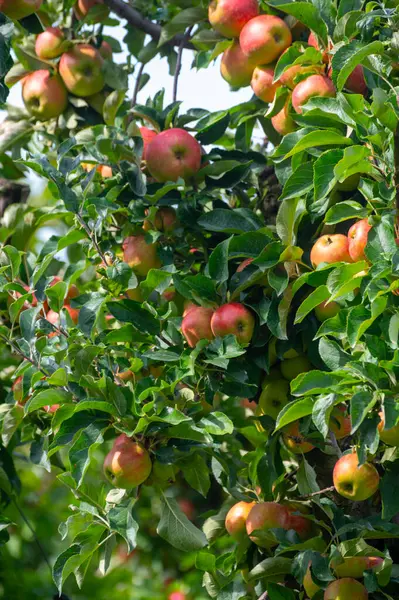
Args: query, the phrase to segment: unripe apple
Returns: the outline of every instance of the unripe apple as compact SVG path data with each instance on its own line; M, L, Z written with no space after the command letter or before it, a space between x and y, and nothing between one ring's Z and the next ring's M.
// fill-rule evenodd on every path
M104 463L104 472L107 477L115 487L126 489L136 487L145 481L151 473L152 465L149 453L143 446L122 433L114 442L112 449L106 457Z
M304 454L309 452L313 450L314 446L309 442L305 438L299 429L299 421L295 421L284 427L282 431L284 443L287 448L288 449L295 454Z
M100 47L99 48L99 52L103 59L106 60L111 60L113 55L113 51L111 45L105 40L103 40Z
M344 578L336 580L329 584L324 594L324 600L368 600L368 594L366 588L359 582L351 578Z
M361 261L362 260L366 260L365 249L367 243L369 231L373 227L369 224L367 219L363 219L358 221L353 225L350 228L348 232L348 238L349 242L348 247L350 256L353 262Z
M59 72L68 90L73 94L79 97L85 97L94 95L101 91L104 86L104 79L102 71L103 60L98 50L92 46L87 44L81 44L75 46L70 50L62 55L59 65Z
M255 320L251 311L242 304L238 303L229 303L223 305L216 310L213 315L211 321L211 325L212 331L215 337L223 337L233 333L241 344L247 344L251 341L255 325Z
M335 186L335 190L347 192L355 191L358 187L360 179L360 173L356 173L348 177L343 181L341 182L337 182Z
M158 209L155 215L153 222L150 222L147 218L143 224L143 230L148 231L154 228L159 231L161 231L169 234L172 233L178 223L175 209L171 207L165 206Z
M303 80L296 85L293 91L292 98L292 104L295 111L299 114L303 112L302 108L312 97L335 97L336 93L335 87L331 80L325 76L316 74L314 75L310 75L307 79Z
M287 101L282 109L275 115L271 118L271 122L275 130L282 136L284 136L296 130L297 126L295 122L289 113L290 105L289 101Z
M209 22L213 28L222 35L229 38L237 38L245 24L251 19L255 17L259 14L258 4L257 0L212 0L209 6L208 13Z
M43 0L0 0L0 12L4 14L11 19L17 20L22 19L35 13L40 9Z
M201 167L201 146L195 138L183 129L177 128L173 128L160 133L150 142L146 151L146 161L147 167L151 175L159 182L176 181L181 178L188 182Z
M338 460L334 467L333 474L333 481L336 491L342 496L354 501L362 501L371 497L379 489L379 474L375 467L370 463L365 463L359 466L357 453L351 453L343 456Z
M225 522L225 526L227 531L232 538L239 542L246 534L246 524L248 516L250 512L256 503L254 502L246 502L242 501L235 504L229 511L226 516Z
M270 381L264 388L259 398L259 406L263 414L269 416L274 419L277 419L278 415L282 409L289 401L289 383L284 379L280 379L278 380Z
M378 426L379 435L381 441L390 446L399 446L399 424L395 425L389 429L385 429L385 419L383 411L380 411L379 414L381 420Z
M303 586L308 597L311 599L314 597L321 588L315 583L314 582L311 575L310 564L309 564L308 568L305 574L303 582Z
M243 53L239 44L238 41L235 41L223 54L220 67L220 71L223 78L233 87L244 87L250 85L255 66Z
M89 14L90 10L96 6L100 6L103 8L98 12L94 22L97 23L104 21L108 17L109 13L109 7L105 6L103 0L78 0L74 6L75 15L77 19L80 20L84 18Z
M346 262L351 263L352 259L349 253L349 241L346 235L340 234L327 235L329 234L320 237L313 246L310 255L310 259L313 267L317 267L320 263L326 263L330 264L338 262Z
M22 84L22 95L25 106L30 114L40 120L45 121L60 116L68 106L68 96L67 91L61 79L58 75L52 75L47 69L42 69L31 73L24 78Z
M359 579L363 577L364 571L378 568L383 563L384 559L380 557L358 556L353 557L348 557L343 559L343 562L339 562L337 558L331 561L330 565L338 578L343 578L350 577L355 579Z
M312 32L311 32L308 39L308 43L309 45L314 47L316 50L320 50L320 48L316 37L314 33ZM328 50L324 50L322 55L322 59L325 64L329 64L329 54ZM333 45L329 44L329 49L331 49Z
M334 407L331 413L329 424L329 429L335 436L337 440L343 439L349 435L351 431L351 421L350 417L347 413L347 408L346 404L342 403Z
M140 133L143 139L143 160L146 160L146 154L148 147L150 143L158 134L157 132L148 128L144 126L140 128Z
M42 33L37 36L35 44L35 51L38 57L46 60L56 58L62 54L65 40L65 37L61 29L57 27L49 27Z
M290 514L286 506L273 502L262 502L255 505L251 510L247 518L246 525L247 534L254 543L261 547L270 548L277 545L278 541L270 530L279 528L288 530L290 522ZM255 532L260 532L263 534L258 536Z
M243 28L240 34L240 45L243 52L249 59L259 65L266 65L276 60L292 43L292 37L290 29L284 21L277 16L269 15L260 15L250 20Z
M157 460L154 460L152 467L151 478L147 482L151 480L151 484L154 484L164 486L170 482L174 482L176 478L176 474L178 473L178 469L174 465L161 463Z
M161 267L161 262L157 252L157 244L155 243L148 244L144 235L140 235L136 236L130 236L125 239L122 246L123 252L123 260L134 270L136 274L142 277L146 277L148 273L151 269L156 269Z
M257 97L267 103L273 102L277 89L282 85L278 82L273 83L274 73L274 69L267 66L263 67L258 65L253 72L251 83L252 90Z
M334 301L330 302L325 301L314 308L316 317L320 322L324 322L324 321L337 315L341 309L341 307L338 303Z
M184 316L182 323L182 332L189 346L193 348L200 340L205 339L210 341L215 337L211 328L211 320L214 313L213 309L199 306L192 307Z
M312 370L312 365L306 356L302 355L294 358L288 359L283 360L280 365L280 369L283 377L289 381L291 381L296 378L300 374Z

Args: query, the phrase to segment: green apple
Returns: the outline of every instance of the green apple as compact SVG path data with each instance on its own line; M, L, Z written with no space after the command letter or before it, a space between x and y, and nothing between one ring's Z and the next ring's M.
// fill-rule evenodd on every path
M289 358L282 361L280 365L281 372L284 378L290 381L296 378L300 374L312 370L312 366L310 362L306 356L302 355L293 358Z
M263 389L259 399L259 406L263 414L271 417L276 420L279 413L289 400L289 383L284 379L277 379L268 383Z

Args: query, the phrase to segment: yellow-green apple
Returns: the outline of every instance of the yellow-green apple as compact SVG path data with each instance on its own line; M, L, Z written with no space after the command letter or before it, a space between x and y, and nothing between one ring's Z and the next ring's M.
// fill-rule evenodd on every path
M240 34L240 45L243 52L251 61L259 65L266 65L276 60L292 43L292 35L290 29L284 21L277 16L269 15L259 15L246 23Z
M350 228L348 232L348 237L349 243L348 247L350 256L353 262L355 262L366 259L365 252L365 248L367 244L369 231L373 227L369 224L367 219L363 219L358 221L353 225Z
M380 422L378 425L379 436L381 440L386 444L390 446L399 446L399 424L397 424L392 427L388 429L385 429L385 419L383 411L380 411L379 414L380 418Z
M146 153L149 145L152 140L158 135L156 131L150 129L144 126L140 128L140 133L143 139L143 160L146 160Z
M177 224L177 217L175 209L171 207L165 206L158 209L155 215L153 222L150 222L147 218L143 224L143 229L147 231L154 228L159 231L167 233L171 233L175 228Z
M359 579L363 577L364 571L376 569L383 563L384 559L380 557L370 556L357 556L353 557L349 557L343 558L343 562L340 562L339 559L333 559L330 564L330 567L334 570L337 577L340 578L350 577L355 579Z
M316 317L320 322L324 322L324 321L337 315L341 308L341 307L338 303L334 301L330 302L325 301L314 308Z
M309 452L315 448L311 443L307 441L299 429L299 421L295 421L286 426L282 429L283 439L285 445L289 450L295 454L304 454Z
M281 378L282 379L273 380L265 385L259 398L259 406L262 412L262 414L267 415L274 419L277 419L278 415L282 409L289 401L289 385L287 381Z
M230 536L239 542L246 534L246 524L248 516L250 512L256 503L254 502L246 502L242 501L235 504L229 511L226 516L225 523L225 527Z
M22 19L35 13L40 9L43 0L0 0L0 12L4 14L11 19L17 20Z
M341 182L337 182L335 186L335 190L347 192L353 191L357 189L359 184L360 178L360 173L356 173L348 177L343 181Z
M179 469L173 465L160 463L157 459L153 463L152 468L151 477L147 479L147 484L152 485L159 485L164 487L170 482L174 482Z
M106 457L104 463L104 472L107 477L115 487L126 489L136 487L145 481L149 476L151 472L152 466L150 455L143 445L135 441L124 434L115 439L112 449Z
M308 597L311 599L316 595L321 588L313 581L311 573L311 568L310 570L311 563L309 563L309 565L305 574L303 582L303 586Z
M240 344L248 344L252 337L255 325L255 320L251 311L242 304L233 302L233 303L224 304L215 311L211 320L211 328L215 337L223 337L232 334L236 336Z
M67 91L60 77L56 74L52 75L49 70L43 69L32 72L23 79L22 86L22 95L25 106L29 113L38 119L43 121L58 117L63 113L68 104L68 96Z
M68 90L73 94L80 97L85 97L94 95L101 91L104 86L104 79L102 71L103 59L97 49L90 45L86 44L81 44L75 46L70 50L62 55L59 64L59 72Z
M277 364L277 366L274 366L269 369L269 373L263 378L262 383L262 389L264 389L270 382L278 380L283 380L282 374L281 373L280 368Z
M304 516L302 516L310 513L308 508L302 504L298 502L288 502L284 504L288 509L290 514L289 529L293 529L297 533L301 540L305 540L310 538L313 534L313 525L312 521Z
M198 341L205 339L210 341L215 337L211 328L211 320L214 313L213 309L199 306L194 306L184 316L182 322L182 332L187 342L190 347L195 347Z
M229 38L237 38L245 24L259 14L259 9L257 0L212 0L209 6L208 13L209 22L213 28L222 35Z
M275 502L262 502L255 505L250 511L246 521L246 527L247 533L251 540L260 547L269 548L276 546L278 542L271 529L283 529L288 530L290 523L290 514L287 507Z
M108 17L109 13L109 8L105 5L103 0L78 0L74 6L75 15L77 19L80 20L86 17L95 6L101 6L101 10L96 9L96 16L94 22L98 23L104 20Z
M46 60L56 58L62 54L65 41L65 37L61 29L57 27L50 27L37 36L35 44L35 51L38 57Z
M281 372L284 378L290 381L296 378L300 374L312 370L312 365L306 356L302 355L289 359L285 359L281 362L280 367Z
M102 57L105 60L109 59L108 60L112 59L113 53L113 51L111 45L105 40L103 40L100 47L99 48L99 52Z
M302 107L313 97L335 97L336 93L335 87L330 78L319 74L314 74L299 82L295 87L292 94L292 104L295 111L300 115L303 111Z
M145 277L151 269L156 269L161 267L161 262L156 251L158 247L156 243L147 243L144 235L140 235L136 236L130 236L125 239L122 246L123 252L123 259L135 272L139 276Z
M312 32L311 32L308 38L308 43L309 45L314 47L316 50L320 50L320 45L319 47L318 41L314 33ZM322 59L324 63L328 64L329 62L329 54L328 50L324 50L322 55ZM333 48L332 47L331 42L329 45L329 49Z
M85 97L85 101L86 101L88 105L101 115L103 114L103 110L105 101L107 97L110 93L103 90L99 92L90 96Z
M347 412L347 408L346 404L342 403L334 407L331 413L329 423L329 427L330 431L334 434L337 440L342 439L350 434L351 430L351 421L350 417Z
M278 82L273 83L274 75L274 69L268 66L259 66L254 69L251 84L252 90L256 96L265 102L269 103L273 102L277 89L282 85Z
M234 41L232 45L224 51L221 61L220 71L223 78L233 87L244 87L250 85L254 69L256 65L252 62L244 55L238 42L239 41Z
M275 115L271 118L271 122L274 128L280 135L284 136L296 130L297 126L294 120L290 115L290 98L284 105L284 107Z
M352 578L343 578L334 581L327 586L324 595L324 600L368 600L368 593L365 587L358 581Z
M146 165L151 175L159 182L176 181L181 178L188 182L201 167L201 147L197 140L185 130L180 128L172 128L159 133L149 144L146 150Z
M333 472L333 481L336 491L342 496L354 501L362 501L368 499L378 490L379 484L379 474L375 467L370 463L365 463L359 466L357 453L351 453L343 456L336 462Z
M349 253L349 242L348 237L342 234L335 234L331 235L327 234L320 237L313 246L310 255L310 259L313 266L316 267L322 263L348 262L351 263L352 259Z

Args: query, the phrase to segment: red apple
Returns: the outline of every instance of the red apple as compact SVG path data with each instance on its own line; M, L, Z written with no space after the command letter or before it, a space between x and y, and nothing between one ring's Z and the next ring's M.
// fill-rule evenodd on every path
M290 67L284 71L279 80L281 84L294 90L295 84L295 78L300 75L306 74L307 73L312 74L323 73L324 67L317 65L304 65L298 64Z
M145 278L150 270L160 268L162 264L157 253L157 243L148 244L146 241L145 236L141 235L136 236L130 236L125 239L122 246L123 252L123 260L134 270L136 274Z
M375 467L370 463L365 463L359 466L357 453L351 453L343 456L338 460L334 467L333 474L333 480L334 486L337 492L344 497L354 501L362 501L368 499L378 490L379 484L379 474Z
M246 527L247 533L251 540L260 547L269 548L274 547L278 543L274 535L270 530L279 528L287 530L290 528L290 513L286 506L273 502L262 502L255 505L250 511L246 521ZM261 532L263 535L257 535L257 532Z
M289 529L293 529L298 535L302 540L306 540L310 538L313 534L313 526L312 521L304 516L302 516L310 513L306 506L303 505L298 502L289 502L285 504L288 509L290 514L289 525Z
M388 429L385 429L385 419L384 412L380 410L379 414L380 418L380 422L378 426L379 435L381 441L390 446L399 446L399 424L397 424L392 427Z
M226 49L222 57L220 71L223 78L233 87L244 87L250 85L255 66L243 53L239 44L238 41L234 41L233 45Z
M176 212L174 208L165 206L158 209L155 215L153 222L150 222L147 218L143 224L143 230L148 231L154 228L159 231L161 231L169 234L175 229L178 222Z
M13 393L14 399L17 405L22 406L24 406L28 400L29 399L29 395L23 396L23 376L18 376L12 385L11 389Z
M145 481L151 473L152 465L149 453L141 444L136 442L124 434L115 439L112 449L106 457L104 463L104 472L107 477L115 487L126 489L136 487Z
M269 15L260 15L250 20L243 28L240 34L240 46L245 56L253 62L259 65L266 65L276 60L292 43L292 37L290 29L284 21L277 16Z
M187 600L187 597L185 593L181 591L174 591L170 593L168 597L168 600Z
M299 429L299 421L295 421L286 426L282 430L283 438L285 446L292 452L295 454L304 454L309 452L313 450L314 446L309 442L305 438Z
M100 47L99 48L99 52L103 59L106 60L111 60L113 55L113 51L111 45L105 40L103 40Z
M237 38L245 24L251 19L255 17L259 14L258 4L257 0L212 0L209 6L208 13L209 21L212 27L222 35L229 38Z
M372 226L369 224L367 219L362 219L351 226L348 232L349 248L349 253L351 258L353 262L361 261L362 260L366 260L365 252L365 248L367 244L368 234Z
M246 522L249 514L252 509L256 503L254 502L246 502L242 501L235 504L229 511L226 516L225 524L226 529L230 536L239 541L245 536L246 532Z
M214 313L213 309L199 306L195 306L186 312L183 318L182 325L182 332L187 341L188 345L193 348L201 339L212 340L214 337L211 327L211 320Z
M335 436L337 440L343 439L349 435L351 431L351 421L350 417L347 413L347 408L346 404L342 403L334 407L331 413L329 424L329 429Z
M384 559L380 557L358 556L350 557L343 558L343 562L339 562L337 559L332 560L330 564L331 567L335 572L338 578L350 577L356 579L362 578L364 571L378 568L383 563Z
M315 307L315 314L317 318L320 322L324 322L324 321L337 315L341 308L341 307L338 303L334 301L330 302L325 301Z
M181 510L190 521L194 520L196 516L196 510L194 505L192 501L186 498L180 498L179 500L178 498L178 503L179 507Z
M331 264L337 262L347 262L351 263L352 261L349 251L349 242L347 236L340 234L327 235L329 234L320 237L313 246L310 255L310 259L313 266L316 267L322 263L326 263Z
M345 578L336 580L329 584L324 594L324 600L368 600L368 593L365 587L360 583L354 579L350 578Z
M35 44L35 51L38 57L46 60L56 58L62 54L65 40L65 37L61 29L57 27L49 27L42 33L37 36Z
M292 104L295 111L299 114L301 114L303 105L307 103L312 97L335 97L336 93L336 90L331 80L325 76L316 74L310 76L296 85L293 91L292 98Z
M0 12L4 14L11 19L17 20L22 19L32 14L37 12L40 8L43 0L0 0Z
M146 161L147 167L151 175L159 182L176 181L181 178L186 181L190 180L201 167L201 146L195 138L183 129L177 128L173 128L160 133L150 142L146 151Z
M216 310L212 316L211 325L212 331L215 337L223 337L233 333L241 344L248 344L252 337L255 325L255 320L253 315L250 310L240 303L229 303L223 305Z
M314 47L316 50L320 50L320 48L316 37L314 33L312 32L311 32L308 39L308 43L309 45ZM324 50L322 55L322 59L324 63L328 64L329 60L329 54L328 50ZM332 47L330 43L329 45L329 49L333 48Z
M143 139L143 160L146 160L146 155L148 147L151 141L158 135L157 132L148 128L143 126L144 127L140 127L140 132Z
M45 121L59 116L66 110L68 103L68 96L67 91L61 79L58 75L52 75L49 70L43 69L31 73L24 78L22 84L22 95L25 106L30 114L40 120Z
M103 8L98 12L96 11L97 15L94 21L95 23L99 23L107 18L109 14L109 7L105 6L103 0L78 0L74 6L75 15L78 20L85 18L95 6L100 6Z
M97 49L90 45L86 44L81 44L75 46L69 51L62 55L59 65L59 72L68 90L73 94L80 97L85 97L94 95L101 91L104 86L104 78L102 72L103 59Z
M271 122L274 128L280 135L284 136L296 130L297 126L295 122L289 113L290 109L290 103L288 99L281 111L271 118Z
M367 91L367 85L364 77L364 73L362 65L357 65L348 77L345 83L346 89L357 94L366 95ZM328 72L328 76L331 77L332 75L332 68L330 68Z
M256 67L252 75L251 86L253 91L256 96L265 102L269 103L273 102L277 89L282 85L278 82L273 83L274 73L273 68L266 66L264 67Z

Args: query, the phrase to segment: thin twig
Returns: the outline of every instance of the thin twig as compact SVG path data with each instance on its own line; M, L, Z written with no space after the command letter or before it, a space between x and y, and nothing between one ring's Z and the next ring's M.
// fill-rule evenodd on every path
M137 97L140 90L140 84L143 73L145 67L145 63L141 63L138 74L136 80L133 94L131 102L131 108L134 108L137 102Z
M258 599L259 600L267 600L269 599L268 592L264 592Z
M105 266L106 264L107 266L107 261L105 256L98 244L92 232L83 219L79 214L76 214L77 218L80 224L83 228L87 234L97 251Z
M298 498L304 499L313 497L326 493L331 492L335 490L335 488L334 486L330 486L321 490L319 490L310 494L301 496Z
M47 377L49 375L44 369L40 367L38 363L25 354L22 350L20 350L18 346L15 345L13 341L8 339L8 338L1 334L0 333L0 338L4 340L4 342L10 346L13 350L23 358L34 366Z
M190 38L193 27L194 26L190 26L186 31L183 37L179 46L175 71L173 87L173 102L176 102L177 99L178 81L181 70L182 64L182 59L183 51L186 46L186 44Z

